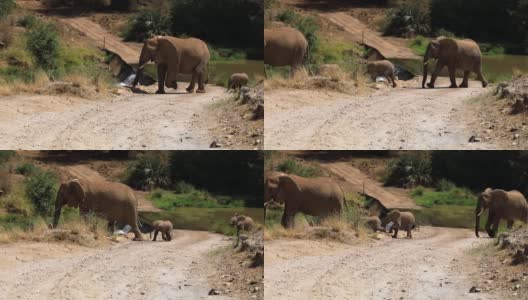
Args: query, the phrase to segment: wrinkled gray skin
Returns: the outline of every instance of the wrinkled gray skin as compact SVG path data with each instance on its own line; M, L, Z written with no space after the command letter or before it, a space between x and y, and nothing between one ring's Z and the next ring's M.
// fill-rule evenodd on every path
M431 41L427 48L423 61L423 75L422 88L425 88L425 84L427 80L428 72L428 65L432 59L437 59L436 67L431 77L431 81L426 85L430 88L434 88L436 79L444 67L447 65L451 84L449 88L457 88L455 72L457 68L464 71L464 77L462 82L459 87L464 88L468 88L468 81L470 72L474 72L477 76L477 80L481 81L484 88L489 84L484 77L481 70L482 57L480 49L477 43L471 39L458 40L450 38L440 37Z
M308 51L308 42L302 33L296 29L289 27L281 27L277 28L264 29L264 63L273 66L290 66L290 77L293 77L300 67L301 68Z
M65 205L79 208L81 216L85 216L92 212L99 216L106 218L108 222L108 226L113 228L115 223L130 225L135 236L134 240L143 240L139 228L137 208L138 202L131 188L123 184L101 180L92 181L84 180L72 180L61 184L58 191L55 204L55 210L53 224L53 228L57 227L59 221L62 208Z
M240 241L240 232L243 231L249 232L254 229L256 225L251 217L235 213L233 217L230 220L230 224L236 228L236 232L237 240L236 244L234 245L235 249L239 245Z
M156 241L158 233L161 232L162 234L162 239L165 241L171 241L172 239L172 235L173 225L171 221L167 220L158 220L153 223L154 235L153 241Z
M205 93L205 83L207 83L207 69L210 58L210 54L206 43L200 39L192 38L185 38L185 39L168 36L156 36L145 41L140 55L138 71L134 80L132 86L136 87L142 74L145 65L150 61L154 61L157 66L158 80L158 89L156 93L161 94L165 93L164 86L177 89L177 79L178 73L187 74L192 74L191 81L186 90L190 93L194 92L196 81L198 85L197 93Z
M333 179L324 177L314 178L305 178L293 175L288 175L283 173L275 172L267 176L265 188L265 202L274 201L285 204L284 210L281 222L282 226L286 228L293 227L295 215L300 212L306 215L325 217L341 214L345 203L344 193L339 186Z
M519 192L515 190L510 191L506 191L499 189L494 189L488 188L478 195L477 205L475 211L476 220L475 225L475 235L479 238L480 224L480 217L484 210L488 209L488 219L485 226L485 229L489 237L494 238L496 235L501 219L507 220L507 227L511 229L514 221L518 220L528 224L528 203L524 196Z
M399 229L407 232L407 238L412 238L412 230L416 227L414 215L410 212L401 212L398 210L392 210L387 214L386 219L386 223L392 222L395 224L390 228L394 230L393 238L397 238L398 233Z
M227 92L232 89L234 90L239 89L241 89L242 86L246 86L248 84L249 78L247 74L245 73L233 73L230 77L228 81L228 85Z
M383 60L379 61L369 62L367 65L367 72L371 77L374 81L376 77L385 77L389 82L392 86L393 88L397 86L396 82L395 81L395 68L393 64L389 61L387 60Z
M362 219L362 220L366 226L375 232L380 231L384 232L386 230L382 227L382 223L379 217L375 216L370 216Z

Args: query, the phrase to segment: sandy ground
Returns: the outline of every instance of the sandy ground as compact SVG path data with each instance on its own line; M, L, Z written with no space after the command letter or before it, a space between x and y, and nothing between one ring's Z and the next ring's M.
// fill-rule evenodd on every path
M482 142L478 143L468 143L469 138L475 134L466 126L467 121L462 118L462 113L467 107L470 99L487 93L490 89L483 89L478 82L470 82L470 89L455 89L443 88L449 85L447 78L439 78L436 89L421 89L421 77L413 81L403 83L404 87L394 89L383 88L368 96L356 96L329 91L281 89L266 91L265 116L265 149L297 149L301 150L326 149L399 149L418 150L441 149L445 150L456 149L495 149L493 145Z
M475 265L465 258L470 250L489 241L489 239L476 239L470 230L428 227L421 227L412 240L400 238L396 240L384 236L378 241L356 245L349 245L318 241L296 240L282 240L266 241L265 282L265 299L484 299L495 299L484 292L473 294L468 292L474 284L470 278L477 269Z
M203 267L199 264L209 252L220 247L225 247L228 243L222 236L205 232L176 230L172 242L138 242L126 241L112 245L104 249L89 249L64 245L62 249L56 245L43 243L18 243L0 247L0 294L0 298L5 299L155 299L199 299L208 298L209 287L206 279L195 274ZM222 296L210 296L216 299L227 299Z
M0 97L0 103L4 108L0 114L0 137L3 149L23 149L27 150L48 149L74 150L81 149L127 149L207 149L212 140L206 127L207 120L203 120L209 106L223 94L224 88L208 86L205 94L168 91L172 93L163 95L125 93L117 98L93 101L60 96L16 96Z

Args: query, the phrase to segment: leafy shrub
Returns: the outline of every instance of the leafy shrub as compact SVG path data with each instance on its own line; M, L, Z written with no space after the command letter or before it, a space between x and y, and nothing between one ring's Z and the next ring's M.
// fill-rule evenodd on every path
M56 196L57 191L58 181L56 177L53 173L46 171L38 171L27 179L25 184L26 186L25 191L27 196L32 203L37 213L43 216L46 216L52 213L54 204L54 200Z
M321 171L318 167L306 165L301 164L292 159L287 159L279 164L276 169L279 171L303 177L316 177L321 175Z
M47 70L56 68L59 56L59 38L58 33L55 27L52 23L43 23L28 31L27 36L27 47L34 57L38 65L44 69Z
M134 188L150 190L158 187L163 188L168 186L170 181L167 164L163 161L160 156L155 153L154 154L141 156L138 160L129 164L125 176L125 183Z
M411 195L414 196L422 196L424 194L425 190L426 189L422 186L418 186L412 190Z
M143 42L144 40L157 35L167 35L170 31L170 21L169 17L162 15L160 12L152 10L145 10L130 18L123 34L124 38L128 41L132 41Z
M15 0L0 0L0 20L10 14L13 9L14 9L16 5Z
M36 17L33 15L25 15L25 16L21 18L18 22L19 25L26 28L32 28L36 25L40 23L40 20Z
M450 31L443 28L441 28L437 30L435 34L436 36L437 37L442 36L451 38L455 38L456 37L454 33Z
M0 150L0 165L4 164L9 161L10 158L14 156L15 156L16 152L11 150Z
M194 190L195 192L195 187L191 184L187 183L183 181L178 181L174 186L174 192L180 194L185 194L192 193Z
M388 174L383 183L387 186L411 187L413 186L422 185L429 186L432 182L431 172L432 171L430 158L424 154L418 153L411 153L403 155L399 158L390 162L388 169Z
M20 165L15 169L16 173L21 174L27 176L29 176L33 174L39 170L34 164L27 162Z
M311 17L307 17L300 15L296 13L292 10L285 10L278 15L277 18L280 21L288 24L300 31L304 35L308 42L308 51L306 59L304 64L315 64L316 62L314 59L319 47L319 38L317 32L319 30L319 26L315 18Z
M417 0L412 2L404 4L398 8L389 12L386 18L386 24L383 31L385 35L405 36L409 34L419 34L426 35L431 32L431 21L428 6L422 1Z
M456 185L452 182L448 180L444 179L440 179L437 183L436 186L436 190L442 192L447 192L452 190L456 188Z

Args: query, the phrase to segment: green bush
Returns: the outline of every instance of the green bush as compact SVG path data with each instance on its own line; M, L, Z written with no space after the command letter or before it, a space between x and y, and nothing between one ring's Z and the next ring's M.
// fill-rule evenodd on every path
M57 191L58 181L56 177L53 173L46 171L38 171L27 179L25 183L25 189L26 195L31 201L37 213L43 216L49 216L53 211L54 202L56 195Z
M15 0L0 0L0 19L2 19L11 13L11 12L16 6Z
M318 167L309 165L304 165L299 163L292 159L287 159L282 162L275 168L279 171L303 177L316 177L321 175L321 171Z
M156 152L151 154L143 155L138 160L133 162L128 165L125 175L125 183L136 189L142 189L151 190L155 188L164 188L169 186L170 181L168 168L166 163Z
M39 171L39 168L34 165L34 164L27 162L20 165L15 169L16 173L21 174L27 176L29 176Z
M423 196L423 195L425 192L425 188L422 186L418 186L412 190L411 193L412 196Z
M123 35L126 41L130 41L143 42L144 40L157 35L165 35L169 34L170 30L170 21L169 17L161 14L160 12L152 10L145 10L131 17L128 21L127 25L124 30Z
M399 158L390 162L388 168L388 174L384 181L385 186L395 186L402 187L423 185L428 187L432 182L431 172L432 172L430 157L423 153L406 153Z
M452 32L443 28L437 29L435 33L436 37L442 36L452 38L456 38L455 34Z
M300 31L304 35L308 42L308 51L306 59L304 63L307 64L316 64L315 55L318 51L319 45L319 38L317 32L319 30L319 26L315 18L311 17L306 17L296 13L292 10L286 10L277 15L277 19L280 21L288 24Z
M21 18L18 22L19 25L21 26L29 29L35 27L35 25L36 25L40 24L40 20L36 17L33 15L25 15L25 16Z
M9 161L12 157L16 155L16 152L11 150L0 150L0 165L4 164Z
M383 31L385 35L405 36L408 34L415 34L428 35L431 31L431 20L428 6L422 1L416 0L412 2L403 4L398 8L389 12L386 17L386 24L384 27Z
M180 194L184 194L191 193L195 191L195 187L191 184L187 183L183 181L179 181L174 184L174 192Z
M43 23L31 29L27 32L27 47L34 57L38 65L45 70L51 70L56 68L57 66L60 51L59 48L59 35L53 23Z
M442 192L447 192L452 190L456 188L456 185L452 182L446 179L441 179L437 182L436 186L436 190Z

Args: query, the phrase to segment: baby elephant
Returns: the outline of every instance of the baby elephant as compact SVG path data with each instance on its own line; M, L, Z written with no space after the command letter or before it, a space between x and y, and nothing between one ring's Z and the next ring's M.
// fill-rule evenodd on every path
M414 215L410 212L401 212L397 210L391 210L387 215L386 219L388 223L392 222L393 224L390 230L394 230L393 238L397 238L398 232L399 230L403 230L407 232L407 238L412 238L412 230L416 227Z
M367 65L367 73L375 80L376 77L385 77L389 82L389 83L393 82L392 83L393 88L397 86L396 82L395 81L395 68L393 64L389 61L387 60L383 60L379 61L369 62Z
M363 221L366 226L375 232L380 231L384 232L386 230L382 227L382 223L378 216L370 216L368 217L363 218Z
M163 233L162 234L162 239L166 241L171 241L172 239L172 235L173 225L171 221L165 220L158 220L153 223L154 232L155 230L153 241L156 241L158 233L159 232Z
M233 73L230 77L228 83L228 87L227 92L232 89L234 90L239 89L243 86L246 86L249 80L248 74L244 73Z

